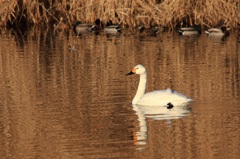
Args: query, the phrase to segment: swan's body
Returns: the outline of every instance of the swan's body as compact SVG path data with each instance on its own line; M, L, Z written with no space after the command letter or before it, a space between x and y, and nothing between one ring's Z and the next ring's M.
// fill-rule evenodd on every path
M163 106L167 106L168 103L170 103L175 106L182 105L191 101L191 99L189 99L185 96L179 93L168 88L169 89L163 90L158 90L144 94L137 102L136 104L141 105L148 105L159 106L157 105Z
M132 104L142 105L157 106L167 106L168 103L170 103L174 106L183 106L187 104L192 100L190 99L184 95L172 90L169 88L165 90L158 90L151 92L145 94L146 85L147 79L146 69L140 64L138 65L136 65L131 72L126 75L137 74L141 75L140 76L140 79L136 95L135 96L132 101Z

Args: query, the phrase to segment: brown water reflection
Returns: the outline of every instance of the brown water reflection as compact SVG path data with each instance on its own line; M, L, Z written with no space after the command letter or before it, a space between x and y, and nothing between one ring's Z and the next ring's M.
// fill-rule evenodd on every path
M123 35L117 38L108 38L103 35L98 36L90 35L81 37L47 32L32 32L19 36L10 32L1 33L0 40L0 87L1 91L0 100L0 158L110 158L228 158L239 158L240 113L239 102L239 49L240 43L237 43L234 32L225 42L219 39L211 39L204 35L197 38L181 37L172 33L164 33L158 37L150 37L140 38L133 35ZM178 114L166 119L162 112L154 114L149 113L156 110L132 106L130 103L135 93L138 81L138 76L126 77L125 74L138 63L142 63L147 68L148 76L148 82L147 91L170 87L194 99L190 106L191 110L182 109L183 113Z

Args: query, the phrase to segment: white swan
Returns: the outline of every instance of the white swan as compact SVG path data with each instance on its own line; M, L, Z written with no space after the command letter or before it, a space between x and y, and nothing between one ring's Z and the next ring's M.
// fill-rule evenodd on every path
M172 90L169 88L168 88L165 90L157 90L145 94L145 93L147 78L146 70L144 66L140 64L138 64L133 68L131 72L126 75L137 74L141 75L140 76L140 80L139 82L137 91L135 96L132 101L132 104L142 105L157 106L166 106L170 103L174 106L184 106L191 102L192 100L184 95Z

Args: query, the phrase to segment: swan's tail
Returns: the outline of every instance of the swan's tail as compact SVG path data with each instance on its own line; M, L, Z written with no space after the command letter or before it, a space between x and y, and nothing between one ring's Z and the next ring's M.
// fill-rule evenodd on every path
M192 102L193 100L194 99L187 98L187 102Z
M191 100L193 99L188 98L187 97L185 104L183 105L187 105L194 100Z

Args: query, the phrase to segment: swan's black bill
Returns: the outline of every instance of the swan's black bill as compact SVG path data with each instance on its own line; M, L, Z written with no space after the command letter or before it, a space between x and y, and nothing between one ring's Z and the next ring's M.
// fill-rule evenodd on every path
M127 75L126 73L126 77L128 75L136 74L135 73L131 71L131 73L130 71Z

